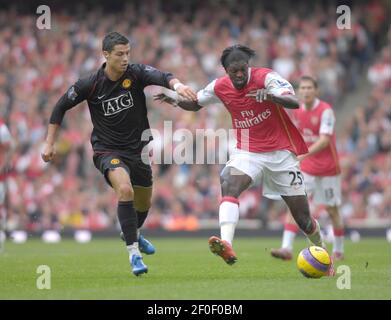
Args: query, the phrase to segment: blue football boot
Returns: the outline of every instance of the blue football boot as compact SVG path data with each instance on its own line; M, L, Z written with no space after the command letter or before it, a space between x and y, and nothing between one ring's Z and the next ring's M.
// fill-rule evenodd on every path
M146 239L140 234L138 241L139 245L139 250L143 253L150 255L155 253L155 248L152 244L151 242Z
M134 275L138 276L144 273L148 273L148 269L146 265L144 264L141 256L135 254L133 255L132 255L130 260L132 267L132 271Z

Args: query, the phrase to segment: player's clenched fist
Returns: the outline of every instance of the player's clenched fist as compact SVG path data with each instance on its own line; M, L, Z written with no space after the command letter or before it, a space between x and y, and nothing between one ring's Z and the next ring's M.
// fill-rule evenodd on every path
M43 161L47 162L52 161L56 153L55 149L53 144L45 143L42 151L41 156L43 160Z

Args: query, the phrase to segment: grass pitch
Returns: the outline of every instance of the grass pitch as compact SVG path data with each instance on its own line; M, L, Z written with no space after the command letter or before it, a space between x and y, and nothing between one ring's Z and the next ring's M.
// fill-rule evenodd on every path
M343 274L338 274L334 277L326 277L319 279L306 279L297 270L295 261L285 262L270 257L270 248L280 246L280 239L250 238L236 238L234 245L239 261L233 266L226 265L221 258L210 253L206 239L150 239L158 250L153 256L144 256L144 261L149 268L148 274L138 277L133 276L128 260L128 255L123 243L118 239L99 239L87 244L79 244L70 239L57 244L45 244L38 240L31 240L24 244L15 244L7 242L5 251L0 256L0 299L144 299L148 300L173 299L188 299L195 300L216 299L220 300L263 299L391 299L391 244L386 242L385 238L364 240L358 243L346 242L346 260L336 264L336 270L341 264L349 266L351 273L351 289L341 290L337 288L337 278ZM37 268L41 265L48 265L51 271L51 290L38 290L36 284L38 277ZM298 239L295 244L295 255L308 244L304 239Z

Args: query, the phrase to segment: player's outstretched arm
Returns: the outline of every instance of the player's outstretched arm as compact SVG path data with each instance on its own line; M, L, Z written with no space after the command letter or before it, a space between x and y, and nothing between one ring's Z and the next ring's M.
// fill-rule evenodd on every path
M43 161L47 162L52 161L56 153L55 147L54 146L56 139L56 138L58 131L59 125L57 124L50 124L49 123L47 136L45 141L41 155Z
M203 107L199 105L198 104L196 101L194 101L183 100L178 102L178 106L183 109L188 111L192 111L195 112L201 109Z
M197 101L197 95L192 88L182 83L179 79L175 78L172 74L168 72L164 72L155 68L151 66L142 64L138 64L135 70L139 72L140 79L144 86L154 85L161 86L174 91L180 96L185 99L193 101Z
M57 135L64 116L67 111L86 99L88 95L91 91L91 87L92 83L88 78L78 80L75 84L71 86L65 94L59 99L54 108L51 115L47 135L41 154L42 159L46 162L53 160L56 152L54 147Z
M179 107L187 111L192 111L194 112L199 110L205 106L221 103L221 100L215 95L214 88L216 81L216 79L210 83L203 89L199 90L196 95L196 99L191 98L185 98L177 93L170 90L164 93L160 94L154 96L155 100L168 103L176 107Z
M174 96L169 96L163 93L154 96L154 100L156 101L165 102L172 105L172 106L179 107L187 111L195 111L193 112L200 110L202 107L195 101L185 100L185 99Z
M189 86L185 85L178 80L178 79L175 78L170 80L169 84L171 88L172 89L178 93L178 95L185 99L187 99L191 101L196 101L197 99L197 95Z
M48 130L41 154L43 161L48 162L53 160L55 156L56 152L55 148L55 144L59 129L60 125L67 110L71 108L75 103L69 101L66 93L60 98L52 112L50 119L50 122L48 126Z

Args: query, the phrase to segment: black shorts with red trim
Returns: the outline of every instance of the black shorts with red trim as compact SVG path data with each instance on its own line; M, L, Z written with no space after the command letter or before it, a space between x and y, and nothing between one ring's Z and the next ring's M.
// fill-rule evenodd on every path
M143 158L141 154L134 154L128 153L121 151L95 151L93 157L93 161L95 166L104 176L107 183L112 186L108 178L108 171L116 168L121 167L125 169L128 173L130 177L131 182L133 186L137 186L148 187L152 186L152 172L148 156L144 156Z

